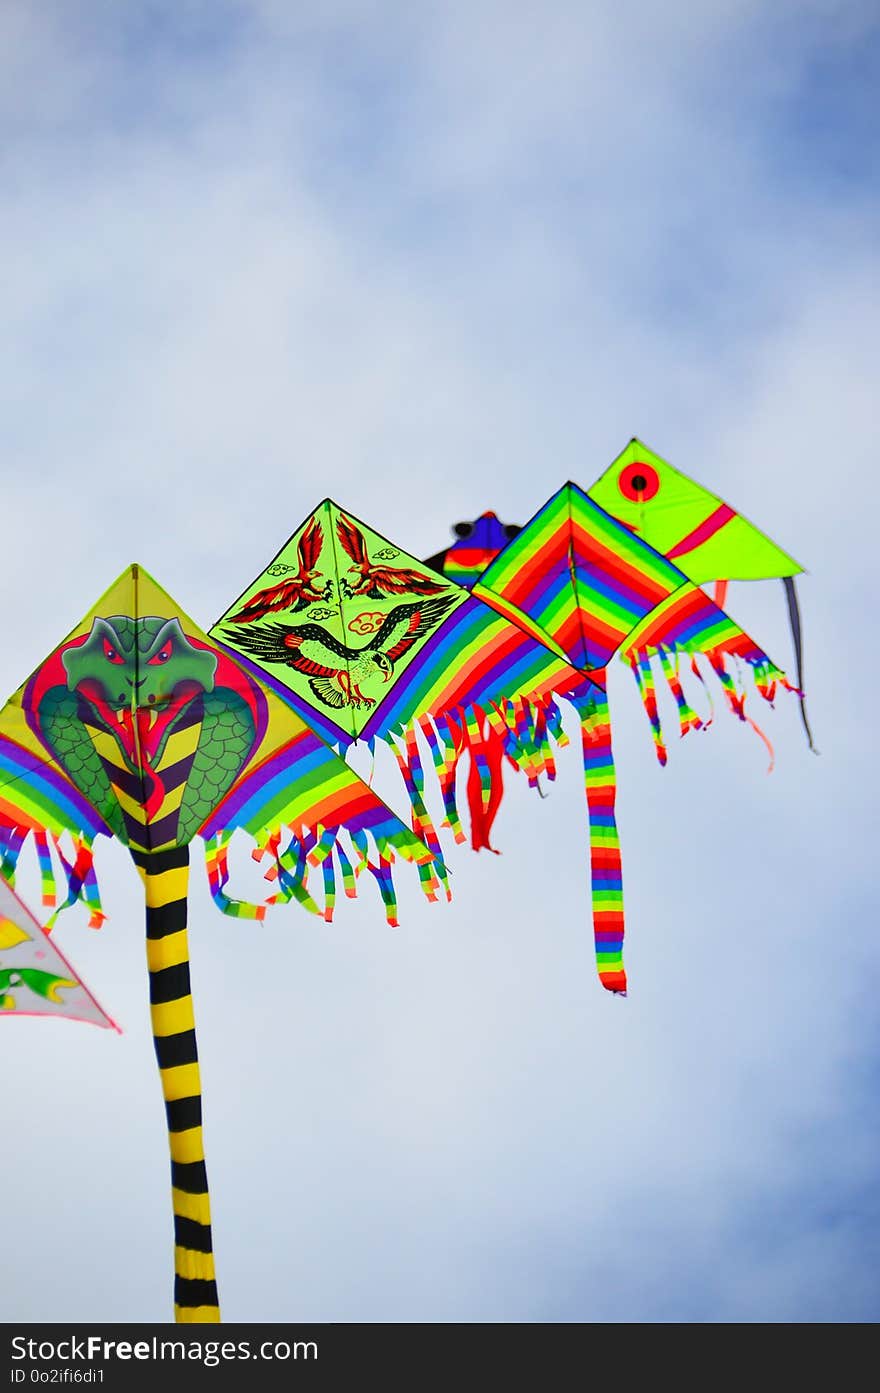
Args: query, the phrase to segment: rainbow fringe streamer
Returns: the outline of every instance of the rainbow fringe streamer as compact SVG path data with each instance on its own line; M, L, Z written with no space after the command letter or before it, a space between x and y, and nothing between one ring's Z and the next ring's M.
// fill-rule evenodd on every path
M40 873L42 904L53 911L45 926L47 931L51 930L62 911L79 902L89 910L89 927L100 928L105 919L93 861L93 838L68 832L59 834L40 828L17 827L0 823L0 875L14 888L20 855L29 842L34 848ZM67 842L74 848L72 858L66 848Z
M330 922L333 917L340 873L345 896L353 899L357 893L357 880L367 870L377 882L389 926L398 926L398 905L392 870L396 852L391 839L376 836L372 846L365 832L348 829L347 834L354 850L353 859L346 851L340 837L347 829L321 829L316 832L301 826L275 830L252 850L251 855L258 862L269 861L263 877L277 888L258 903L231 896L226 892L230 877L229 850L233 832L224 831L205 838L205 859L210 891L215 904L224 914L238 918L263 920L269 907L294 900L304 909ZM310 874L319 870L323 889L322 905L316 901L310 890ZM438 880L435 872L433 886L427 887L422 873L423 888L430 899L435 897ZM419 864L420 874L438 863ZM444 885L448 875L441 859L438 868L442 865ZM282 849L284 833L288 838Z
M743 673L751 671L758 695L772 706L779 687L802 698L802 694L754 641L698 587L688 583L669 596L635 631L621 653L633 672L651 728L657 757L662 765L667 761L656 696L654 659L658 659L660 671L676 702L681 737L695 729L707 729L713 717L709 690L697 661L698 654L707 660L721 687L728 707L738 719L750 725L765 743L773 763L772 744L746 711L747 685ZM688 703L681 681L679 663L682 655L689 656L691 669L709 695L710 715L704 722Z
M439 838L424 801L425 775L417 739L416 726L412 725L401 733L402 744L392 737L388 741L394 754L405 785L411 808L411 822L413 833L435 854L436 862L426 862L418 867L423 890L429 901L436 901L442 887L448 901L452 898L448 880L448 873L442 858Z
M375 735L391 746L402 776L412 814L412 829L437 859L420 869L426 894L433 881L435 892L438 884L449 894L446 871L441 857L439 837L425 804L425 773L416 734L420 730L430 751L444 810L440 828L451 831L457 844L466 841L458 800L457 777L466 756L470 772L468 793L472 820L481 820L479 845L488 847L488 836L504 790L498 758L503 757L513 769L524 774L530 787L539 789L542 776L551 782L557 777L553 743L560 747L568 744L557 703L553 696L534 695L491 703L485 708L477 702L441 715L423 716L407 725Z

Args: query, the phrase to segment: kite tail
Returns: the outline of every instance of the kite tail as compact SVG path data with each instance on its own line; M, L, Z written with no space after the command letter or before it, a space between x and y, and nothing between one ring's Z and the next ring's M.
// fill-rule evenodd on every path
M495 851L490 835L504 795L504 761L525 775L530 786L541 792L540 779L554 780L556 772L552 741L561 746L567 743L558 706L549 695L535 695L483 705L473 702L452 711L421 716L406 726L402 724L378 736L390 746L399 766L410 807L413 830L434 856L434 864L420 869L422 888L433 899L441 888L449 898L449 888L437 832L428 813L425 797L425 771L416 735L420 729L430 752L444 808L439 828L450 830L458 843L466 841L459 808L458 774L461 769L467 769L464 792L470 817L470 838L473 849Z
M660 661L665 679L675 699L679 714L680 731L683 736L693 729L701 729L704 723L690 705L685 695L680 676L679 665L680 653L671 654L663 647L659 652Z
M473 849L495 849L490 842L491 831L503 798L504 789L503 770L505 760L517 771L525 774L529 786L541 793L540 780L542 776L551 782L556 778L556 770L551 738L561 746L568 742L562 730L560 711L551 697L535 695L491 703L488 712L476 704L461 715L464 748L468 751L470 760L467 787Z
M441 826L450 829L457 844L466 841L466 836L462 828L456 801L456 780L458 761L462 746L462 734L455 722L438 716L435 724L429 716L423 716L419 723L430 748L444 806L444 818Z
M220 911L233 917L242 917L264 920L268 905L277 902L278 895L269 896L264 904L254 905L229 897L226 892L229 876L228 854L232 833L225 831L205 840L205 861L209 887L212 898ZM254 859L259 859L270 844L265 848L251 852ZM271 849L276 853L280 837L280 833Z
M665 766L668 758L666 746L663 737L659 716L654 678L648 653L642 652L630 654L630 663L647 717L651 726L656 756L661 766Z
M188 847L175 847L162 851L131 851L145 886L151 1025L165 1104L170 1147L175 1241L175 1320L179 1323L217 1323L220 1315L213 1256L209 1200L202 1131L201 1090L190 979L187 931Z
M818 753L815 747L807 714L804 692L802 630L800 612L794 576L783 577L788 606L790 625L796 660L797 686L801 693L801 719L811 752Z
M50 932L62 911L79 901L90 911L89 927L99 928L105 920L94 865L92 838L86 835L70 833L75 854L72 860L65 853L60 837L43 829L18 827L0 822L0 875L14 888L18 859L30 835L36 851L41 880L43 906L54 910L44 926ZM53 862L51 848L55 850L58 865Z
M0 874L13 889L15 884L18 861L27 833L27 829L16 827L10 824L0 824Z
M747 687L740 673L751 671L756 692L771 706L779 688L802 696L760 647L698 587L688 583L662 601L633 633L623 651L634 673L653 732L656 751L661 764L666 764L666 749L661 728L652 659L657 658L664 678L677 704L681 736L712 723L697 716L686 699L679 675L679 656L689 656L692 670L706 687L696 661L698 654L707 660L720 684L729 709L742 721L752 727L767 747L772 769L772 744L746 710Z
M42 902L44 908L55 909L57 902L57 896L56 879L49 844L49 836L45 830L38 828L33 831L33 838L36 850L40 870Z
M621 856L615 813L616 780L611 737L610 713L606 693L594 688L586 698L573 695L568 698L580 716L586 794L589 818L593 917L597 968L602 985L614 994L626 995L627 983L623 960L624 920Z
M411 823L414 834L421 839L438 860L419 865L419 874L423 890L429 901L436 901L441 887L445 892L447 900L451 899L448 876L441 854L439 839L424 800L424 772L414 724L403 733L404 745L400 746L393 738L389 740L408 794L411 810Z
M502 765L504 752L502 735L489 724L482 709L473 706L467 711L463 729L470 758L466 789L471 825L471 845L474 850L486 849L498 854L491 844L491 831L503 797L503 784Z
M303 725L303 731L270 758L244 775L198 830L204 842L211 895L222 912L238 917L262 918L270 906L293 899L310 912L326 919L332 918L340 881L346 896L355 895L362 872L369 869L378 886L389 922L397 920L397 902L394 882L397 859L416 865L422 889L428 898L436 898L437 886L445 883L446 869L426 821L425 834L435 849L418 839L318 737ZM264 877L273 884L273 891L259 905L228 895L230 842L236 831L245 833L256 843L252 854L257 861L269 860ZM416 747L409 763L416 792L423 777ZM347 844L354 846L353 860Z
M277 829L257 843L251 854L255 861L270 861L263 877L276 888L259 904L229 896L226 889L230 876L228 861L231 832L224 830L205 837L206 866L212 899L222 912L233 917L263 920L269 907L295 899L303 908L329 922L333 919L340 872L345 896L355 898L358 881L364 871L369 871L377 883L390 926L398 926L398 904L393 871L396 855L417 864L422 889L429 900L437 900L437 888L442 884L451 899L446 868L439 854L432 860L432 851L410 837L404 841L395 827L396 819L389 813L383 822L374 818L369 826L376 854L375 860L364 828L322 828L315 832L301 825L285 827L288 840L282 850L282 831ZM310 891L310 872L321 872L324 900L321 905ZM355 854L352 861L339 838L346 830Z
M83 837L74 837L75 858L70 862L56 843L56 847L67 881L67 897L59 904L45 927L50 928L59 914L66 908L78 901L82 902L90 911L89 928L100 928L106 917L103 911L94 865L92 845Z

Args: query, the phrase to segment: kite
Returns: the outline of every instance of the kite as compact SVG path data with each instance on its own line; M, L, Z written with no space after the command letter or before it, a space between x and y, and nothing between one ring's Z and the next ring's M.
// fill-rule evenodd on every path
M106 1014L65 956L59 950L31 910L0 874L0 1011L8 1015L52 1016L87 1022L118 1031L119 1027Z
M745 709L746 690L740 672L751 669L759 696L772 703L779 686L794 691L783 673L740 627L676 566L592 501L576 484L565 484L496 556L473 587L472 594L539 639L581 673L585 686L562 692L580 718L590 833L593 916L598 970L603 986L621 994L627 989L623 957L624 926L621 857L616 818L616 784L606 670L611 657L618 651L633 671L651 727L658 759L665 764L667 756L656 696L656 667L677 702L681 734L708 724L690 706L681 679L681 661L686 657L696 678L705 682L696 657L702 655L720 682L730 708L743 720L755 726Z
M201 1092L190 981L187 927L189 845L197 835L204 840L210 888L217 907L233 915L262 919L268 905L292 900L330 919L339 875L349 896L364 870L376 878L390 924L397 923L392 864L396 854L418 866L424 892L434 899L446 868L292 709L203 633L142 567L132 565L11 698L0 713L0 868L9 882L26 839L35 843L42 871L44 902L52 904L66 890L58 911L82 901L97 927L103 918L92 850L97 836L115 837L128 848L145 886L151 1022L169 1130L175 1239L175 1319L181 1322L219 1321L202 1129ZM253 905L228 895L230 839L237 830L250 834L274 888L263 904ZM312 581L301 576L293 604L302 602ZM310 872L320 869L323 892L315 899ZM25 965L17 973L31 988L36 980ZM22 1001L16 980L15 1005Z
M782 578L785 588L795 656L798 689L804 691L802 629L795 577L804 571L801 565L728 504L672 466L635 437L587 491L592 500L670 560L690 581L700 584L715 582L715 600L724 607L728 581ZM800 704L801 716L810 749L815 751L804 700Z
M589 681L538 636L513 623L328 500L324 500L210 630L210 636L283 696L327 740L345 748L361 739L373 750L377 739L389 744L397 760L410 802L413 831L439 856L439 837L426 808L423 748L429 749L443 801L443 823L459 842L465 839L457 806L456 776L463 757L468 757L467 795L473 848L492 850L491 831L502 794L501 768L504 762L525 773L532 788L556 773L551 742L566 743L554 693L589 688ZM306 537L311 582L321 601L302 610L294 604L283 617L272 605L279 575L298 569Z
M450 547L427 559L425 563L466 589L470 590L485 570L512 537L516 536L521 528L515 524L502 524L494 512L488 511L474 521L457 523L451 528L458 540Z

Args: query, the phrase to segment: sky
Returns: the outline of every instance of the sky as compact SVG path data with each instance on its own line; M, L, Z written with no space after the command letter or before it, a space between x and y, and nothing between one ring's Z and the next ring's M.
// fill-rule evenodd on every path
M588 487L634 435L740 510L801 561L806 693L819 756L807 750L793 699L760 716L777 754L770 777L762 743L732 718L674 745L660 770L629 673L611 671L627 919L628 997L603 992L593 965L583 784L577 751L561 752L558 782L543 802L513 782L496 823L499 857L448 847L454 902L430 907L401 870L401 927L389 930L369 885L328 924L285 906L258 926L218 915L194 855L190 934L218 1284L227 1321L868 1322L880 1317L876 832L875 463L880 247L880 19L868 0L705 0L408 4L370 0L0 2L0 518L6 587L0 689L10 695L129 562L140 562L207 629L322 497L329 495L418 558L440 550L453 522L491 510L522 523L568 478ZM121 846L104 843L97 852L109 921L96 933L71 909L54 932L123 1035L68 1021L7 1018L0 1029L4 1090L2 1320L160 1322L172 1319L172 1241L166 1127L149 1028L141 885ZM781 585L732 584L728 610L782 666L794 666ZM379 754L374 787L400 807L396 772Z

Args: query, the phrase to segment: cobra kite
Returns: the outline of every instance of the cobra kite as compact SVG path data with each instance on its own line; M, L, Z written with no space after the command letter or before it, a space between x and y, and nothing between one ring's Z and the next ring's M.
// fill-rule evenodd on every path
M98 925L103 917L93 859L93 844L99 836L116 837L130 852L145 886L151 1023L165 1102L170 1144L175 1241L175 1318L183 1322L219 1321L202 1128L201 1091L190 980L187 926L188 846L197 837L203 838L213 898L226 913L262 918L268 905L293 899L330 919L339 875L349 895L364 870L376 878L390 923L397 923L392 865L396 854L418 865L424 892L435 899L446 868L292 709L204 634L142 568L131 565L0 711L0 855L7 880L28 837L35 843L42 868L45 900L53 900L60 881L63 907L82 900ZM255 857L267 860L274 891L258 906L228 896L228 842L238 828L256 839ZM20 966L17 975L33 991L37 979ZM56 1001L65 983L58 981L45 994ZM323 892L314 897L313 872L320 872Z

